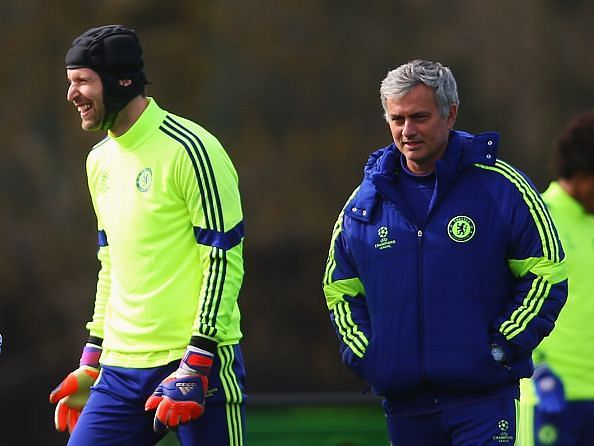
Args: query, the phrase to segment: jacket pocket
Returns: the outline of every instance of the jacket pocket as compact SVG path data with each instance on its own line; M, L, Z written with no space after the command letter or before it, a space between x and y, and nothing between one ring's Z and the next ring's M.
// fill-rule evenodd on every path
M491 355L489 346L485 344L484 348L464 349L446 349L430 352L427 356L427 372L429 380L441 388L457 391L471 391L498 387L512 382L517 379L510 367L496 362Z
M418 351L414 349L408 348L401 343L395 342L390 338L373 338L364 357L361 362L359 371L360 377L370 384L375 394L383 396L401 397L415 393L419 389L421 384Z

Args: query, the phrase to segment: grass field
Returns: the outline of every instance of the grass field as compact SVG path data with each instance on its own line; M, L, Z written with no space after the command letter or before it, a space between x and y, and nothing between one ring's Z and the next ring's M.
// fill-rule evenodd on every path
M388 442L384 417L378 400L358 395L342 394L325 395L321 394L301 395L254 395L248 400L247 423L247 445L252 446L386 446ZM174 435L169 435L158 446L174 446L178 444Z

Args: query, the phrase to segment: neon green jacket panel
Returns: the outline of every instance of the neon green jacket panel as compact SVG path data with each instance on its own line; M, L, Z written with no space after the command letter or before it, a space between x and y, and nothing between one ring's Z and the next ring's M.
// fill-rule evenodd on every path
M92 335L104 337L102 363L126 367L154 367L180 358L192 335L201 335L222 344L236 343L241 337L240 318L237 300L243 277L242 244L243 236L242 215L236 172L229 158L216 138L196 124L160 109L154 100L150 99L149 105L131 129L116 139L111 136L91 150L87 162L88 181L99 229L105 233L108 245L98 250L102 267L99 274L93 320L87 325Z
M566 254L568 273L568 296L567 301L556 322L555 327L551 333L537 348L534 355L535 363L545 361L563 381L567 398L571 400L594 399L594 219L594 215L586 213L582 206L564 191L557 182L552 182L542 195L554 220Z

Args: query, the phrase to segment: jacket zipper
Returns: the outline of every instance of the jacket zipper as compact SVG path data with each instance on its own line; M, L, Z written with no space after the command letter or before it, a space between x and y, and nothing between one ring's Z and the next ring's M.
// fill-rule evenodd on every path
M425 379L425 356L424 358L425 351L424 344L425 346L424 331L424 320L423 316L424 312L423 297L423 277L422 273L423 255L423 231L417 228L417 239L418 257L417 271L418 291L417 295L418 311L418 321L417 328L418 326L419 352L419 364L421 377Z

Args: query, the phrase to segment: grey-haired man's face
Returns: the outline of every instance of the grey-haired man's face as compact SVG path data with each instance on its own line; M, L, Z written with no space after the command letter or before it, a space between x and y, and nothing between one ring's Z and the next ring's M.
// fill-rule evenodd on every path
M105 117L105 107L103 99L103 85L100 77L95 71L88 68L77 68L75 69L67 69L67 76L69 83L67 94L67 100L75 105L80 115L82 129L86 131L91 131L100 130Z
M422 84L417 84L406 94L399 98L389 98L386 102L386 117L394 142L407 161L407 165L412 172L418 174L426 174L433 171L435 162L442 157L448 143L449 131L453 126L457 112L457 105L451 105L449 117L445 118L441 117L435 98L435 93L433 89Z

